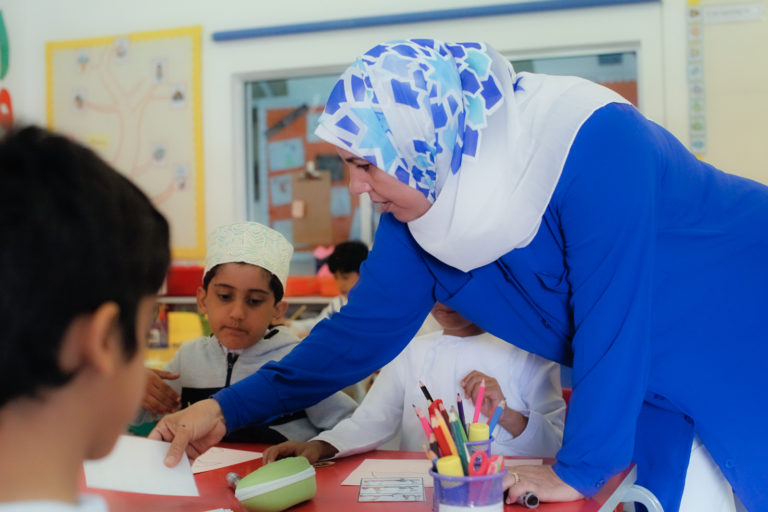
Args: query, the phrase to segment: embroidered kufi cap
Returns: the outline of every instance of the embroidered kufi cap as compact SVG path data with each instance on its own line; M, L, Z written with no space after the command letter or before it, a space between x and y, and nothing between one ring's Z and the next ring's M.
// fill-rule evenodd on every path
M277 231L259 223L253 222L245 222L225 225L217 228L208 236L204 275L212 268L219 264L235 262L242 262L262 267L276 276L285 290L293 248L286 238Z

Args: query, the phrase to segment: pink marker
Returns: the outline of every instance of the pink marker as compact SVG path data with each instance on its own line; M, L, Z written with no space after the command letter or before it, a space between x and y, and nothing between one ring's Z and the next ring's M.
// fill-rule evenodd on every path
M479 387L478 392L477 399L475 402L475 409L474 414L473 423L477 423L479 419L480 412L484 396L485 384L485 379L483 378Z

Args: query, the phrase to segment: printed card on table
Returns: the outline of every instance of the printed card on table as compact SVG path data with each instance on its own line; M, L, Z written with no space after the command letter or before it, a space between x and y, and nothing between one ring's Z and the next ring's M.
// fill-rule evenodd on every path
M421 478L399 477L365 477L361 479L358 502L383 502L406 501L425 501L425 497L423 481Z

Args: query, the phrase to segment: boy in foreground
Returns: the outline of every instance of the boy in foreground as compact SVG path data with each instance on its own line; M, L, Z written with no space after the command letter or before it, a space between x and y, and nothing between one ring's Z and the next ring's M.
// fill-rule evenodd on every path
M4 331L0 340L0 511L101 511L107 508L99 497L78 496L78 480L83 460L107 456L140 403L144 386L144 350L154 314L155 294L166 275L170 257L168 224L141 191L92 152L66 138L32 127L9 133L0 143L0 281L4 288L0 298L0 323Z

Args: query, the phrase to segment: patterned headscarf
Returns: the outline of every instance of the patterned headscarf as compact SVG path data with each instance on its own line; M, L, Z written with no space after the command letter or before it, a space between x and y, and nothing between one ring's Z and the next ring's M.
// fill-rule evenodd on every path
M424 194L433 203L441 185L440 173L459 172L464 155L475 156L488 117L500 106L502 97L499 83L491 69L491 58L483 43L466 43L450 44L428 39L415 39L407 41L395 41L378 45L359 57L337 82L330 96L320 122L319 135L350 151Z
M358 58L342 75L333 88L315 133L321 138L362 158L425 195L433 206L423 215L407 224L419 245L441 261L466 271L486 264L515 248L527 245L536 233L560 175L571 144L584 121L601 105L627 101L608 89L579 78L516 73L509 61L485 43L447 43L430 39L412 39L379 44Z

